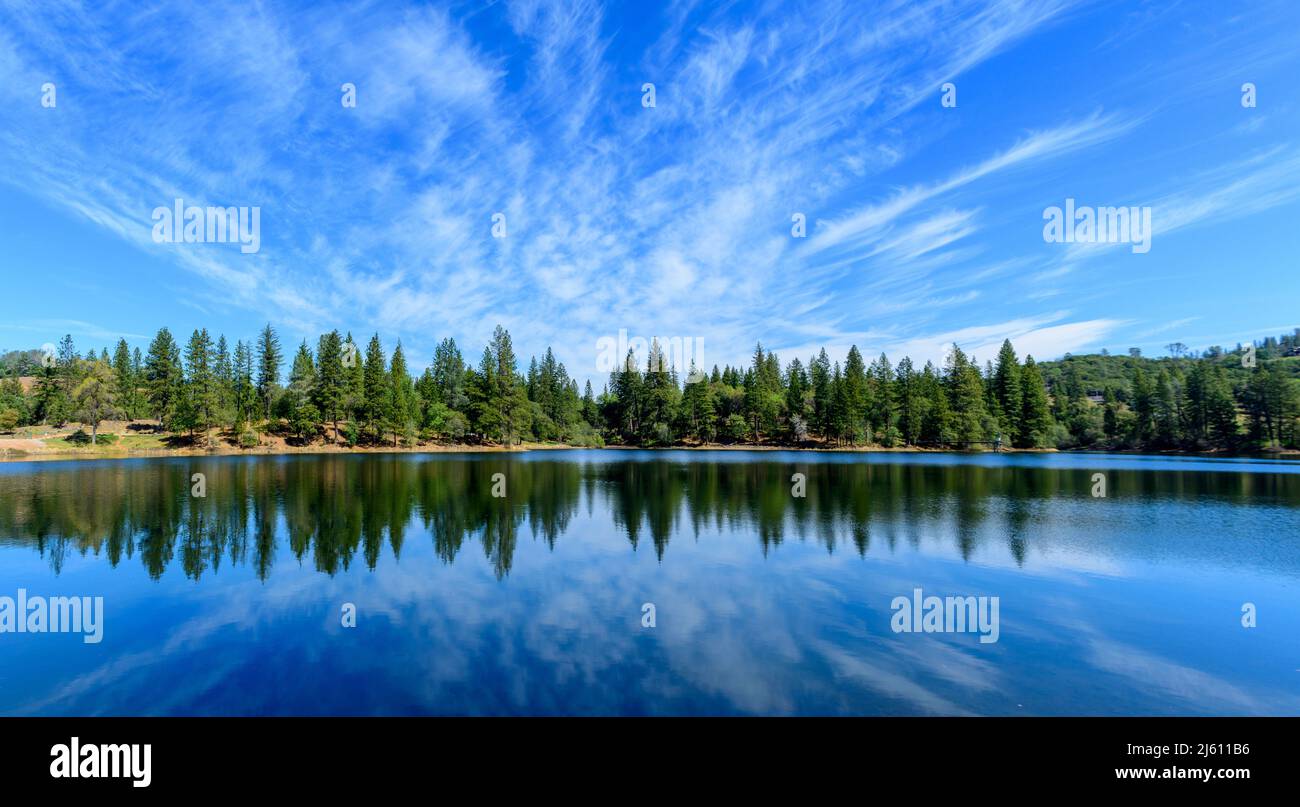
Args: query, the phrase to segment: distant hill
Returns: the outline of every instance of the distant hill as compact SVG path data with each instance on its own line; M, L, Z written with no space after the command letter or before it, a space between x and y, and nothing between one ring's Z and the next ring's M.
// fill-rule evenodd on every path
M1251 370L1242 364L1248 348L1240 346L1227 350L1214 346L1201 353L1188 352L1178 356L1149 357L1126 354L1118 355L1094 354L1074 355L1068 354L1060 360L1044 361L1038 365L1049 388L1058 388L1066 374L1071 370L1075 372L1089 396L1102 396L1108 387L1113 388L1121 401L1130 397L1133 372L1138 366L1154 378L1163 369L1175 375L1185 374L1196 361L1210 361L1223 367L1234 387L1243 387ZM1293 334L1276 338L1270 337L1255 344L1255 361L1257 365L1266 364L1273 368L1283 370L1289 379L1300 379L1300 330Z

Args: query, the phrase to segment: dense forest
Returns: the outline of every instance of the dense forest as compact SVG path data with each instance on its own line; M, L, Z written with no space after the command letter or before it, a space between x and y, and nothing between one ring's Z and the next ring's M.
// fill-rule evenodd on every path
M0 357L0 432L31 425L85 424L90 442L100 440L99 425L108 420L154 420L178 442L209 446L222 439L251 448L270 434L302 446L324 440L348 445L503 444L536 441L580 446L738 444L843 447L968 447L1236 451L1297 447L1300 442L1300 331L1229 351L1215 346L1199 354L1173 343L1167 357L1088 355L1037 364L1031 356L1021 362L1009 340L984 367L954 344L942 368L901 359L895 366L884 354L867 363L855 345L840 364L822 351L806 363L796 357L784 366L776 354L756 346L750 366L686 370L686 384L655 342L643 358L630 352L598 394L579 386L549 348L522 373L508 332L498 326L476 366L467 363L453 338L441 341L423 374L413 378L400 342L389 355L376 334L364 348L336 330L320 336L314 350L304 340L289 359L270 323L254 339L233 344L197 329L183 346L163 327L144 352L121 339L113 349L79 355L70 335L53 352L15 351Z

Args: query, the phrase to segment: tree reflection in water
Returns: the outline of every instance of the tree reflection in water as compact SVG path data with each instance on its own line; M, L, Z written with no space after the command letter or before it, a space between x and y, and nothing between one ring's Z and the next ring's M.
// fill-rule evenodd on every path
M1003 520L1008 551L1021 564L1027 551L1025 532L1046 500L1090 498L1092 471L1076 468L875 462L770 461L762 455L743 461L693 461L679 456L624 460L396 455L205 458L12 466L0 475L0 544L33 546L59 571L70 553L104 555L113 566L137 557L154 579L178 561L187 578L220 571L223 564L252 564L261 579L268 578L280 541L286 541L296 558L331 576L360 560L373 570L386 542L397 559L413 533L431 536L438 558L452 564L467 544L478 543L499 578L507 577L521 532L554 548L580 511L606 510L637 552L648 539L661 560L675 534L708 526L752 529L764 554L791 537L820 542L829 551L867 552L874 539L893 549L899 541L916 543L929 526L943 524L967 559L981 540L981 525L991 516ZM1300 505L1300 475L1163 470L1112 475L1108 495L1112 500L1174 498ZM206 474L206 497L191 496L192 473ZM792 496L792 473L806 474L806 497ZM491 496L494 473L505 473L507 496Z

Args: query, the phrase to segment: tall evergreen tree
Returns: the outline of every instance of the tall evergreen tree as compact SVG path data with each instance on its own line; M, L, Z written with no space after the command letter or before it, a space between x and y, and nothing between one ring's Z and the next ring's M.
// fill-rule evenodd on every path
M832 400L831 371L831 362L824 347L815 359L810 362L810 383L813 395L813 408L812 419L814 431L827 437L831 431L830 411Z
M38 422L61 427L68 419L71 409L71 399L65 390L59 368L54 362L42 363L35 385L34 418Z
M1024 394L1019 361L1009 339L1003 341L999 352L991 383L1000 433L1007 442L1017 441L1022 433L1022 421L1024 406L1023 398Z
M983 427L986 416L983 382L978 370L969 360L964 352L955 343L949 354L944 375L953 425L953 439L958 442L975 442L989 439Z
M150 345L145 361L145 383L151 412L160 422L164 430L171 430L173 415L183 393L183 373L179 347L167 328L163 327L157 333Z
M1020 374L1021 388L1021 414L1019 428L1016 439L1016 445L1024 448L1047 447L1051 438L1052 426L1049 400L1044 380L1040 371L1032 356L1027 356Z
M671 426L675 419L680 393L676 383L671 377L667 363L658 340L653 339L648 353L647 367L642 386L642 401L641 412L642 418L640 439L643 444L667 444L673 441Z
M465 387L466 365L454 339L446 338L436 347L432 368L432 376L440 401L451 410L464 412L467 408L469 402Z
M1131 404L1135 416L1133 424L1134 442L1144 444L1154 439L1156 432L1155 401L1155 386L1149 375L1139 366L1135 366L1132 373L1131 386Z
M112 366L114 374L115 394L117 405L124 416L129 420L133 420L137 411L136 400L136 389L138 381L133 367L131 350L125 339L121 337L117 344L113 355Z
M286 394L288 405L286 413L292 430L300 439L306 438L313 432L320 417L319 410L313 402L312 395L317 383L315 364L310 350L305 339L300 345L293 361Z
M257 347L257 356L258 368L257 389L262 402L264 415L268 421L271 416L271 408L273 395L280 378L280 367L283 359L279 339L271 324L267 322L259 337Z
M313 395L313 401L324 419L333 424L333 441L338 442L339 434L338 424L342 412L348 380L348 376L342 361L342 340L337 329L321 336L318 342L316 383Z
M73 375L78 363L78 357L73 339L70 334L65 334L58 346L57 351L57 365L63 372L65 376L70 377Z
M372 336L365 353L364 372L364 391L363 420L364 428L373 431L377 441L382 439L382 433L390 419L391 411L391 386L388 378L385 355L377 333Z
M213 368L213 344L206 328L194 331L188 344L185 355L186 367L186 390L194 421L193 428L203 432L206 441L208 430L214 425L218 401L218 383Z
M213 369L217 390L217 415L219 419L238 420L234 415L235 405L235 377L233 363L225 335L220 335L217 341L213 358Z
M843 377L842 434L850 442L855 444L866 439L872 427L867 423L868 407L868 390L866 380L866 366L858 349L855 344L849 350L844 367Z
M518 373L516 358L509 333L502 326L497 325L490 346L495 365L495 401L500 420L502 438L507 445L515 443L530 425L530 411L525 390Z
M1297 393L1296 384L1285 376L1281 369L1269 363L1263 363L1256 367L1250 375L1246 391L1247 411L1250 417L1252 438L1263 447L1276 448L1295 441L1297 409L1300 409L1300 397Z
M234 403L236 424L241 427L254 419L258 410L258 396L254 381L253 351L249 344L239 339L236 344L232 361L234 377Z
M359 422L365 419L365 395L364 354L349 332L342 341L341 358L345 380L341 407L346 416Z
M1156 439L1159 445L1166 447L1175 447L1179 441L1181 416L1180 396L1173 377L1168 370L1162 368L1156 377L1155 401Z
M870 408L867 416L875 432L875 438L882 446L893 447L901 436L897 426L896 392L892 367L886 355L882 353L872 364L869 371L869 394Z
M586 380L585 388L582 400L582 416L584 421L588 424L594 426L599 424L599 413L595 399L593 395L592 386L590 380Z
M895 371L895 384L899 433L905 445L915 445L921 438L926 409L924 395L910 357L904 357L899 363Z
M808 375L800 360L796 357L791 361L786 374L786 398L785 407L789 417L799 417L806 422L808 418L808 410L810 387Z
M918 391L924 403L921 436L922 442L929 444L943 444L953 442L956 438L948 392L938 371L931 362L927 362L919 376Z
M1227 449L1236 449L1240 436L1236 405L1231 387L1224 369L1220 364L1211 369L1206 385L1206 414L1209 430L1209 437L1217 446Z
M471 397L471 412L473 416L473 428L485 439L498 439L503 431L503 420L497 397L497 365L491 346L485 346L477 371L473 374L469 389Z
M414 440L418 405L413 384L410 377L402 346L399 339L392 356L389 375L390 389L388 419L393 434L394 446L397 446L399 436Z

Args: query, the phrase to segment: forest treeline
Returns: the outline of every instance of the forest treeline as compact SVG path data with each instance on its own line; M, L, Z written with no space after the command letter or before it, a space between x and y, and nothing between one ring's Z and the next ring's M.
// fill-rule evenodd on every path
M93 443L104 420L157 419L165 431L201 445L224 438L250 448L270 432L302 445L326 440L348 445L505 444L534 441L584 446L621 445L662 446L711 443L851 447L968 446L988 443L1020 448L1203 450L1237 451L1297 446L1300 433L1300 332L1229 351L1214 347L1199 356L1176 344L1168 357L1090 355L1037 364L1030 355L1021 361L1009 340L984 367L954 344L942 367L879 356L868 363L855 345L842 362L832 362L825 349L805 363L796 357L784 365L776 354L757 345L748 367L713 367L711 373L671 367L657 341L643 358L630 351L596 395L589 380L582 390L550 348L521 372L510 335L499 325L476 365L468 364L453 338L440 342L427 369L413 377L400 342L389 354L375 334L364 347L335 330L287 355L270 323L252 340L234 342L196 329L182 347L166 327L159 330L144 353L120 339L114 349L80 355L68 335L53 354L22 350L0 357L0 432L25 425L84 423Z

